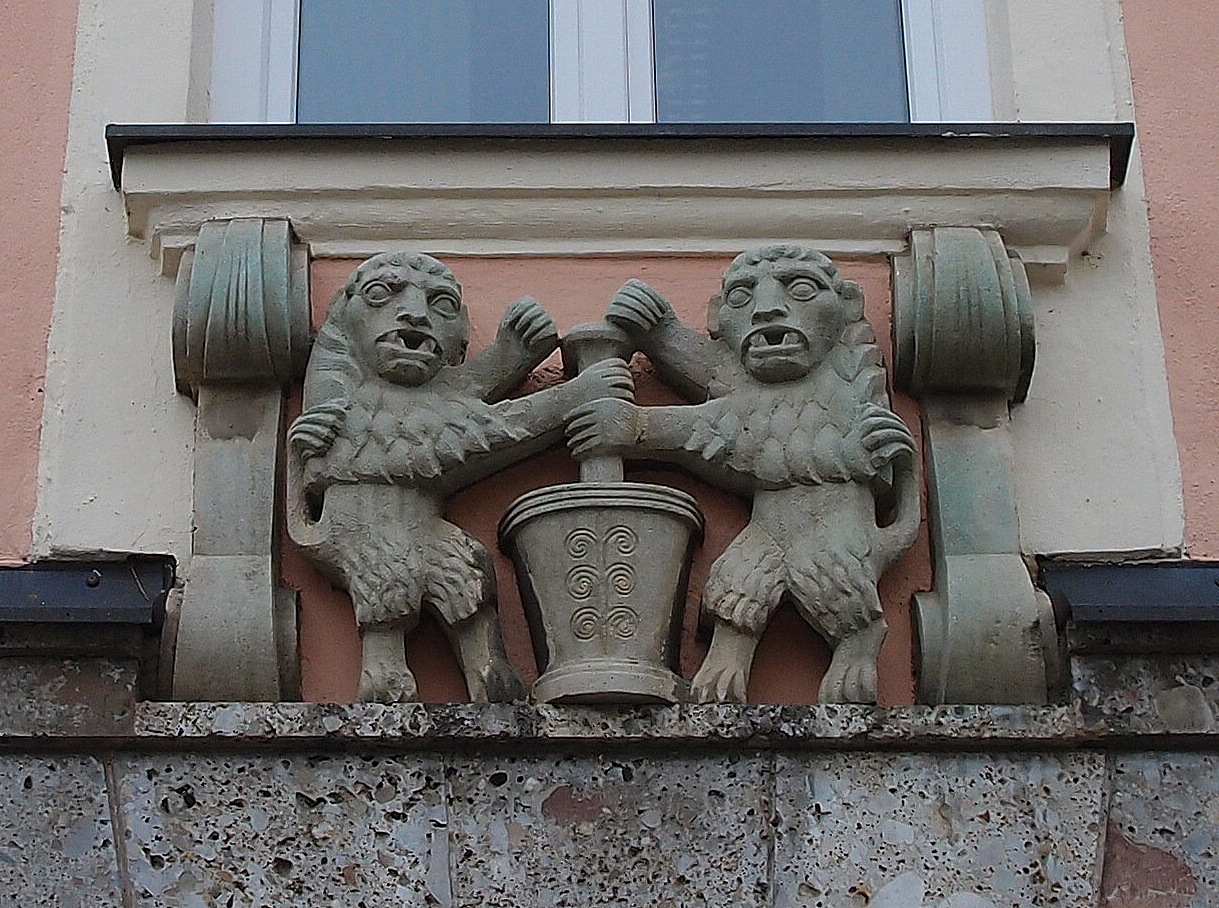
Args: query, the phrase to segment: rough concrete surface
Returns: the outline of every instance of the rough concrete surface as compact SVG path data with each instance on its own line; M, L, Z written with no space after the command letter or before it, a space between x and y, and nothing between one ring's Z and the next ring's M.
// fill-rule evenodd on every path
M1146 678L1137 659L1126 664L1129 687L1099 702L1105 713L1091 718L1074 707L787 707L688 705L624 709L490 704L137 704L128 731L114 730L114 719L56 727L56 715L82 717L78 703L44 698L35 673L11 662L0 748L0 908L43 904L76 908L252 908L292 906L503 908L762 906L777 908L1206 908L1219 903L1219 758L1198 707L1212 703L1205 667L1163 664ZM1134 722L1154 707L1158 725Z
M215 745L272 744L279 747L447 747L489 744L534 747L553 741L613 743L649 742L683 749L717 747L730 743L743 746L830 750L845 746L901 745L910 749L948 744L960 750L967 741L985 742L984 746L1059 747L1105 734L1103 722L1085 723L1075 706L1004 706L878 707L850 704L806 707L770 705L688 704L661 707L595 708L491 704L145 703L138 704L133 740L145 746Z
M37 656L7 656L0 660L0 735L47 737L129 735L133 732L137 673L135 660L60 658Z
M1143 734L1213 734L1219 731L1216 715L1219 710L1219 656L1191 654L1187 655L1165 655L1075 656L1072 661L1074 694L1085 716L1102 719L1112 732Z
M1117 756L1114 760L1105 867L1100 908L1210 908L1219 903L1219 759L1213 754L1171 753L1143 753Z
M734 752L726 746L694 752L634 746L591 751L555 742L516 752L448 748L410 754L288 753L124 752L106 756L10 755L0 758L0 906L52 905L70 908L280 908L284 906L446 906L450 908L579 908L587 906L833 908L1204 908L1219 904L1219 761L1215 754L1174 752L971 753L859 751Z
M448 898L444 777L439 761L414 756L405 759L360 757L151 755L122 757L117 763L133 907L192 908L217 905L229 908L285 908L289 906L339 905L375 908L451 903Z
M0 756L0 906L55 906L59 908L110 908L121 904L121 891L103 765L92 757L72 756Z
M677 756L640 758L591 755L580 757L477 758L453 761L451 775L456 904L494 908L584 906L656 906L660 908L708 908L767 905L769 826L767 806L772 779L768 759L728 755L698 760Z
M779 818L775 846L775 908L843 908L891 906L1030 905L1093 908L1103 820L1105 768L1103 755L1084 753L1021 756L844 753L808 759L781 755L776 758L775 808Z

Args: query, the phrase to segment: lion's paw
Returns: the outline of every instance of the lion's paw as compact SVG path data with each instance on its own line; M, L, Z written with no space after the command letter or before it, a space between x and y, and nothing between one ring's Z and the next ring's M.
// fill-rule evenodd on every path
M877 699L877 657L886 632L884 621L877 621L864 629L847 637L836 647L829 667L820 685L819 700L824 703L859 703L874 704Z
M693 701L701 703L745 703L748 680L748 668L737 665L716 665L705 662L696 675L691 684L691 694Z
M365 702L388 703L414 702L417 698L417 686L415 678L409 670L401 669L384 670L373 666L367 666L362 670L359 691L360 699Z

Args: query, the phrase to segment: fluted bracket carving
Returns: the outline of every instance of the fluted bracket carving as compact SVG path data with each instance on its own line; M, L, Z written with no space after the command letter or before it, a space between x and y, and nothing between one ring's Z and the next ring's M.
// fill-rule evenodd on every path
M933 394L1001 394L1011 402L1024 401L1034 366L1035 348L1030 289L1023 263L1007 249L996 231L962 227L943 227L912 231L908 267L901 269L895 318L897 382L918 397Z
M174 368L179 390L190 394L202 384L288 385L302 376L309 351L309 312L307 286L307 254L304 247L294 244L288 221L247 218L203 223L194 251L184 255L179 266L174 316Z
M191 558L187 565L174 651L172 690L175 699L276 701L296 698L298 668L294 592L279 587L277 514L280 440L285 385L301 378L309 348L308 266L305 248L294 243L289 222L251 218L203 223L194 251L184 255L179 269L173 328L175 374L179 389L197 399L194 463L194 522Z
M1022 556L1015 496L1009 406L1024 400L1032 375L1035 344L1028 282L1020 259L1008 252L996 231L951 227L913 231L910 256L897 261L895 275L895 362L898 383L922 400L931 533L935 554L936 590L914 597L920 641L920 699L929 703L1045 703L1060 673L1057 634L1048 597L1034 587Z

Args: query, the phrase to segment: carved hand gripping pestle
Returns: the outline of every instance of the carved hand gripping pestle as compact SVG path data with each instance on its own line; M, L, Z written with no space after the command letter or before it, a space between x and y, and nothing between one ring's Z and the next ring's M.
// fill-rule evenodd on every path
M675 488L623 481L622 457L609 451L579 456L581 482L544 488L521 497L509 509L500 525L501 547L513 557L542 675L534 686L533 697L540 702L589 703L667 703L686 698L686 683L674 672L691 550L702 539L703 519L692 498ZM628 335L609 323L580 325L563 339L563 354L569 371L579 376L631 355Z
M751 521L713 565L703 593L703 608L714 625L711 648L693 683L693 696L700 701L744 701L755 647L767 623L781 605L790 604L833 648L833 659L819 690L823 702L876 702L876 660L886 629L877 592L878 577L914 540L920 519L913 437L899 418L887 408L884 371L858 286L843 279L829 258L794 245L773 245L743 253L725 271L721 294L708 307L709 339L683 324L660 294L640 281L628 281L613 298L606 319L625 330L690 406L641 407L623 399L594 401L577 410L568 426L569 444L576 457L611 455L668 459L723 487L752 497ZM881 527L876 521L877 499L893 492L896 500L892 521Z

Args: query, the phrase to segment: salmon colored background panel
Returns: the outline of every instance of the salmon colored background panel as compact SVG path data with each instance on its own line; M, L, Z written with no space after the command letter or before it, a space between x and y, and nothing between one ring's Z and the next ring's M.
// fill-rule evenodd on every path
M1214 82L1215 49L1219 44L1219 17L1213 4L1182 0L1124 0L1126 35L1133 82L1140 149L1148 197L1153 259L1174 426L1182 470L1188 554L1195 558L1219 558L1219 256L1214 252L1219 231L1219 99Z
M0 410L5 414L0 443L0 564L18 563L29 556L35 498L47 339L55 294L63 163L65 155L77 8L75 0L6 0L0 19L0 45L5 49L0 69L0 134L9 168L0 184L0 227L6 240L5 267L0 274L0 311L4 312L5 326L0 335L0 361L3 365L3 381L0 385Z
M509 303L523 295L534 295L552 315L562 333L581 322L599 320L612 294L629 277L643 278L664 294L687 323L703 328L708 300L716 293L729 257L632 258L564 257L492 258L450 256L445 259L460 279L472 322L472 354L493 339L499 318ZM496 558L501 621L509 657L528 682L538 675L511 562L498 551L495 529L502 514L518 496L532 489L577 479L577 469L565 450L556 450L509 469L454 496L448 504L448 517L483 542ZM347 596L332 589L290 545L283 562L286 580L301 591L301 640L303 687L306 700L353 701L358 687L359 641ZM813 703L828 660L828 647L798 616L785 610L777 615L759 645L749 692L754 702ZM699 633L698 596L711 563L748 521L748 503L674 469L634 469L628 464L626 478L674 485L695 495L707 519L707 536L693 563L681 648L681 674L692 678L706 650L706 641ZM930 588L930 566L925 532L910 553L883 578L881 589L890 630L881 655L880 700L887 705L914 702L910 597L913 590ZM440 629L426 617L407 643L408 658L424 701L458 701L468 699L460 672ZM844 273L864 286L871 320L887 353L890 298L888 265L873 263L845 263ZM358 262L347 260L315 261L312 274L315 325L322 323L327 305ZM647 361L636 357L637 401L647 404L680 403L679 399L655 378ZM560 380L561 368L556 354L526 382L525 391ZM898 398L894 404L918 437L917 409L910 400Z

